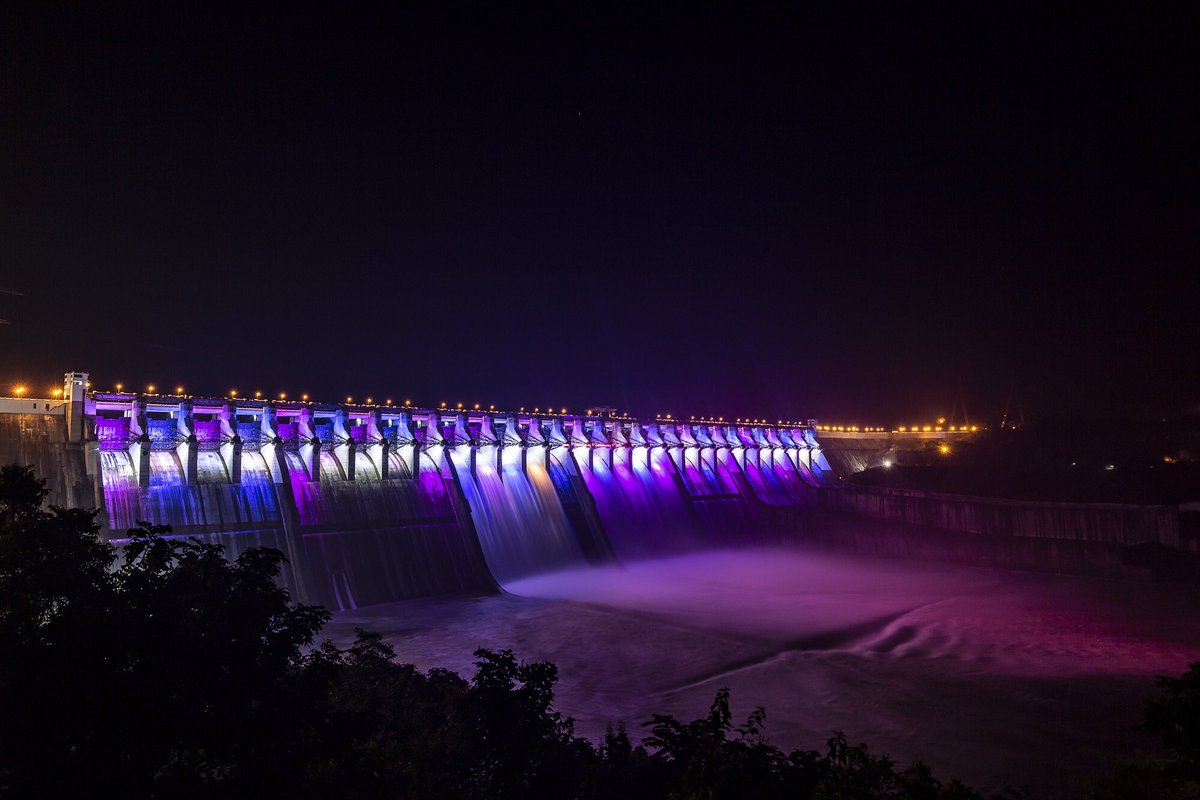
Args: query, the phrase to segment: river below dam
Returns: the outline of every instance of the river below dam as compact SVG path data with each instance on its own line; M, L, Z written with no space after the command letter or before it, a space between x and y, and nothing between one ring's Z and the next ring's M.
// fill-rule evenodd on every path
M337 613L324 635L345 647L359 626L382 633L401 659L423 668L446 667L470 676L475 648L510 648L523 660L552 660L560 668L555 707L576 719L577 732L597 742L609 724L625 721L635 740L652 712L690 719L704 715L717 689L729 686L736 718L765 705L768 739L782 748L821 749L835 728L902 763L923 758L941 778L955 776L985 791L1026 783L1040 797L1071 796L1083 775L1105 770L1108 756L1157 742L1132 730L1157 674L1177 675L1200 656L1200 590L1193 587L1019 572L912 561L886 561L790 549L745 549L686 555L610 567L564 571L506 583L503 595L419 599Z

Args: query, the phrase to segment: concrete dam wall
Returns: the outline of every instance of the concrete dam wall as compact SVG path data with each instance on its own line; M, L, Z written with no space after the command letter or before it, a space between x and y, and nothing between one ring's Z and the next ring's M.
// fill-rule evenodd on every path
M86 474L82 447L69 447L66 440L65 421L60 407L57 413L0 413L0 464L28 464L36 466L40 475L47 479L47 504L68 507L93 507L97 505L97 489L91 477Z
M807 525L807 536L813 541L866 554L981 563L1015 568L1107 575L1141 576L1145 571L1133 566L1127 554L1138 546L1180 546L1178 507L1168 506L1035 502L842 484L836 487L813 490L814 502Z
M32 464L51 479L54 502L98 508L105 538L119 546L140 521L171 526L173 537L194 537L221 545L232 558L251 546L281 549L290 561L283 580L298 599L340 609L423 595L494 591L506 581L549 570L763 540L781 520L773 511L806 503L811 489L828 483L828 469L812 431L801 427L735 426L560 415L497 414L87 392L68 377L67 400L48 415L0 413L0 453L6 461Z
M343 609L425 595L492 592L512 580L543 572L699 550L800 539L867 553L949 559L1058 571L1119 572L1123 550L1134 544L1178 545L1177 513L1169 509L1040 504L853 487L838 481L812 426L729 425L716 422L641 421L624 417L515 414L89 392L77 373L68 376L63 401L0 401L0 461L31 464L49 479L50 503L97 508L104 536L119 547L140 521L170 526L174 535L219 544L231 558L251 547L266 546L285 552L289 562L282 579L298 600Z
M863 486L844 486L817 492L819 508L973 534L1113 543L1131 545L1154 542L1174 546L1179 544L1178 509L1173 506L1148 506L1094 503L1064 503L1013 500Z

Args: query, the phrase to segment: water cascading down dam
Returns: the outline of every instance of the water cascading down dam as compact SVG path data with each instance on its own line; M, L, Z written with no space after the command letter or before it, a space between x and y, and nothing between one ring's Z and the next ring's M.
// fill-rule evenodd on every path
M809 502L809 490L827 483L830 472L811 426L752 426L591 416L518 414L90 391L85 373L69 373L61 399L9 403L0 412L0 461L32 464L48 477L52 502L98 507L104 536L119 546L139 521L172 526L172 535L219 543L232 558L253 546L272 546L289 556L283 579L298 600L342 609L424 595L494 590L507 581L543 572L759 541L770 533L780 514Z

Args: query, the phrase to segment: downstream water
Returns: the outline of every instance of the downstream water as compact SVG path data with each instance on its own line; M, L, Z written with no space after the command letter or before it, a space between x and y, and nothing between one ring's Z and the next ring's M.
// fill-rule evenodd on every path
M339 614L325 632L341 645L349 642L357 625L381 631L403 659L425 668L443 665L471 675L472 652L476 647L512 648L523 660L550 659L561 668L557 708L576 718L579 732L595 740L609 724L625 719L634 735L653 711L689 719L703 715L718 687L729 686L738 716L765 704L768 736L781 747L821 748L834 728L902 762L922 757L943 777L955 775L987 791L1025 782L1050 797L1068 794L1081 774L1103 768L1105 755L1149 741L1130 731L1158 672L1177 675L1200 654L1200 592L1148 584L905 562L888 562L792 550L743 550L693 554L614 567L567 571L506 583L507 594L492 597L414 600Z

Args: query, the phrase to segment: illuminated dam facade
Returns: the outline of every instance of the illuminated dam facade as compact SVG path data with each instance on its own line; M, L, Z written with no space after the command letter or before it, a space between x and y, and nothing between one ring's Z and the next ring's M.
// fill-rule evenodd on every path
M62 399L9 401L0 438L24 443L9 459L34 464L50 477L51 501L98 507L105 537L119 544L139 521L170 525L174 534L221 544L232 557L251 546L274 546L288 555L286 582L298 599L339 609L422 595L490 590L510 579L546 571L769 539L787 520L789 511L811 502L811 491L829 481L829 469L811 426L753 426L586 416L514 414L222 398L185 397L90 391L85 373L68 374Z
M709 549L790 542L891 558L906 557L1053 571L1135 576L1144 573L1149 548L1169 553L1181 545L1178 507L1043 502L942 494L865 485L846 478L873 466L885 466L912 447L961 442L972 432L859 431L849 438L808 425L731 424L710 421L642 420L611 416L513 413L91 391L85 373L70 373L53 398L0 397L0 464L30 464L47 479L48 503L98 509L102 535L119 546L140 521L171 526L172 534L219 544L231 558L252 546L272 546L289 557L282 579L297 599L338 610L431 594L492 592L509 581L539 573Z

